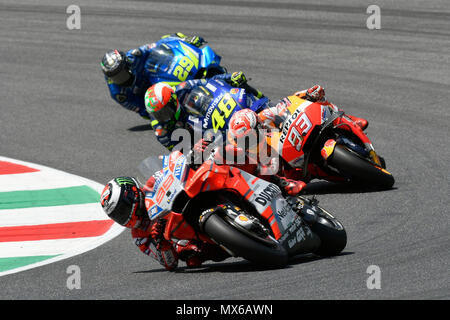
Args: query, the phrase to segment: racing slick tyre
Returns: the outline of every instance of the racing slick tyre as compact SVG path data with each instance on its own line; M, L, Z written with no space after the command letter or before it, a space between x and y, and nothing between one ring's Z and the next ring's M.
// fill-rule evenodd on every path
M345 229L342 225L337 219L319 216L316 222L310 226L312 232L319 236L321 243L318 249L313 253L321 256L334 256L340 254L346 246L347 242L347 235Z
M384 169L373 164L367 160L359 156L359 155L343 146L337 145L334 150L333 154L327 159L328 163L344 175L350 177L351 182L365 185L369 184L384 189L390 189L395 182L395 180L391 173Z
M288 262L288 253L281 244L276 241L272 241L270 244L261 242L251 238L228 223L223 218L218 215L210 215L204 223L203 228L206 234L207 234L216 242L232 252L236 255L244 258L255 264L276 268L284 267Z

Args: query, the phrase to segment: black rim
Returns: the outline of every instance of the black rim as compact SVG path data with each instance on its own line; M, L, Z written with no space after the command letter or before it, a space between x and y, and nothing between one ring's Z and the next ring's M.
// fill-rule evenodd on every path
M236 229L241 232L255 240L261 243L270 247L275 247L276 245L273 239L272 235L268 234L264 238L258 235L257 234L246 229L241 226L233 221L230 217L226 216L225 215L224 220Z

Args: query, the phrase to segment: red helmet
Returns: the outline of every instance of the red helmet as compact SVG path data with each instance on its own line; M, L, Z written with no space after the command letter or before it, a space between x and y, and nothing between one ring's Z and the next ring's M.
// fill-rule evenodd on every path
M174 119L178 120L177 119L179 113L178 110L178 104L177 100L176 95L173 88L169 85L165 83L160 82L152 86L146 91L145 98L145 106L148 113L154 118L159 121L164 122Z
M248 139L248 147L241 149L248 150L252 149L258 144L256 130L258 126L258 118L255 112L249 109L242 109L233 114L231 118L229 123L228 138L229 142L236 146L239 144L245 144Z
M100 202L103 209L108 216L110 218L121 225L130 228L134 228L138 226L144 218L148 217L147 211L145 207L145 196L139 186L139 184L135 178L129 177L118 177L108 182L103 190L100 198Z

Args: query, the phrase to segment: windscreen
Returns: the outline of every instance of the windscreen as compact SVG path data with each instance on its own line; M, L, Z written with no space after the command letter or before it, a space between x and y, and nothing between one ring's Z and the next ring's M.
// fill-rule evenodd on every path
M148 179L154 174L159 171L163 168L162 159L158 158L161 156L150 156L144 160L139 164L138 169L141 174L143 179L147 180Z
M146 69L151 72L156 73L161 72L165 72L170 68L173 58L174 60L174 55L170 47L165 44L160 44L153 48L152 48L147 59L146 65Z
M183 104L187 112L192 115L197 117L200 116L204 116L214 97L209 90L202 86L193 89L189 94L184 100Z

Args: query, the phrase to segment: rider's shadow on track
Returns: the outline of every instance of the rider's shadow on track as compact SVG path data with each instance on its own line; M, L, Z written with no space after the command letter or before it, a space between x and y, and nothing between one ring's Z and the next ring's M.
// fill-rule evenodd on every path
M142 124L144 125L139 125L126 129L129 131L136 132L149 131L153 130L152 125L150 124Z
M393 187L390 189L381 189L374 187L357 185L348 183L337 183L325 181L315 181L307 184L307 185L302 194L303 195L318 195L327 194L362 193L379 192L396 190L397 188Z
M243 259L240 259L232 263L230 260L218 263L208 261L200 267L191 268L187 267L179 267L173 272L178 273L208 273L219 272L224 273L247 272L258 272L275 270L279 268L271 268L255 265ZM311 254L298 255L290 258L288 265L282 269L291 268L295 265L313 262L324 259L335 259L341 256L350 255L355 254L352 252L343 252L337 256L329 257L321 257ZM137 271L133 273L144 273L167 272L167 270L163 268L154 269L145 271Z

